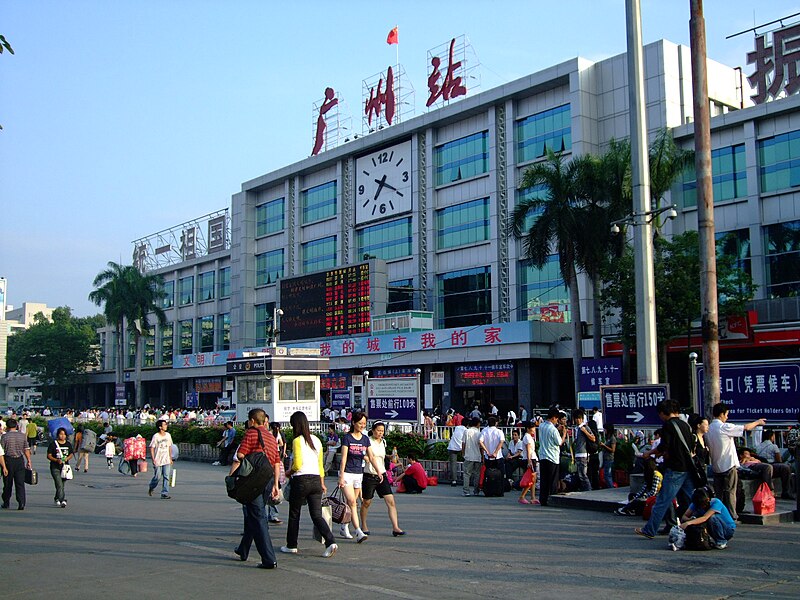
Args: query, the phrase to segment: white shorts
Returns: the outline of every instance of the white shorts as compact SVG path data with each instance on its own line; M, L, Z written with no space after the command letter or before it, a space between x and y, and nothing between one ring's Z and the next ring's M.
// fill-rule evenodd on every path
M346 485L351 486L355 489L361 489L362 485L363 474L356 474L344 472L343 477Z

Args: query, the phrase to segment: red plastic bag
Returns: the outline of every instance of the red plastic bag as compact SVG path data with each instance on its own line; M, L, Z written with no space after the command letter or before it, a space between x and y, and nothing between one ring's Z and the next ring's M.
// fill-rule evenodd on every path
M647 521L650 518L657 496L651 496L645 500L644 507L642 515L643 520Z
M484 480L485 478L486 468L485 464L481 464L480 470L479 473L479 480L478 489L483 489Z
M534 482L533 476L534 476L532 469L528 468L525 472L521 479L520 483L520 487L524 489L530 487Z
M775 512L775 498L772 492L766 483L762 483L757 490L753 497L753 508L755 514L770 514Z
M438 476L429 476L427 480L428 487L429 486L438 486Z

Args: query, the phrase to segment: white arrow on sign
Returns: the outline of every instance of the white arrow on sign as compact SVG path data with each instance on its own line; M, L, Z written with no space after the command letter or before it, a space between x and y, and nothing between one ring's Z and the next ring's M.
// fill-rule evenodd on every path
M628 419L634 419L634 422L638 423L640 421L644 418L644 415L637 411L632 414L626 415L627 420Z
M389 418L395 418L399 414L397 411L393 410L391 411L386 413L386 416Z

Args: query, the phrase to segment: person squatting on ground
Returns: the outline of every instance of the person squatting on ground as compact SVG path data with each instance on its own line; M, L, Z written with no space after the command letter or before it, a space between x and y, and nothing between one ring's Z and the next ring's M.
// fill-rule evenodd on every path
M366 426L367 420L366 414L362 412L354 412L351 419L350 432L343 436L342 442L338 484L342 490L346 501L350 508L352 521L355 531L355 538L358 543L365 541L368 536L360 527L357 503L361 495L363 478L364 464L367 460L371 462L376 472L380 472L383 465L379 465L372 451L369 439L363 432ZM354 538L349 529L349 524L343 524L340 528L340 536L349 539ZM381 475L381 480L385 477Z
M698 488L693 492L692 502L684 516L685 520L679 525L684 530L690 526L699 525L706 523L707 530L712 540L712 547L719 549L726 549L728 541L735 535L736 523L723 503L717 498L710 498L707 491L703 488Z
M281 552L296 554L298 550L298 535L302 505L307 502L309 514L314 525L324 541L325 547L323 557L327 558L333 556L338 548L331 530L322 515L321 501L323 496L327 491L324 481L324 464L322 444L317 437L311 434L307 418L303 412L297 411L290 416L290 423L293 429L292 458L289 474L291 480L286 545L281 547Z
M367 522L368 512L376 491L379 497L384 500L387 507L389 519L392 525L392 534L395 538L406 534L399 526L397 510L392 488L386 476L385 466L388 462L386 457L385 424L378 421L373 424L370 434L370 447L378 464L384 467L384 469L377 471L371 462L365 462L362 484L362 498L359 516L362 530L366 535L370 534Z
M49 444L47 452L47 458L49 462L50 473L55 485L55 491L54 502L56 507L66 508L67 504L65 497L65 477L66 473L64 467L68 465L74 454L73 448L67 438L66 429L62 427L57 429L56 438Z
M409 465L402 474L398 476L397 481L399 487L402 483L404 493L413 494L420 494L427 488L428 482L428 476L421 464L418 461L418 456L413 452L408 455L409 461Z

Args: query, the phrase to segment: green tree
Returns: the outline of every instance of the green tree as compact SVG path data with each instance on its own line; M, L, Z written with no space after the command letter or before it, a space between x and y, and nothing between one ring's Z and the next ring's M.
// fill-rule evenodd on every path
M60 307L53 310L51 322L39 312L34 318L34 324L27 329L16 333L8 339L8 362L9 370L22 374L29 375L37 381L45 398L62 395L69 386L85 381L87 368L97 365L97 349L95 345L95 333L93 329L73 316L69 307Z
M535 268L543 268L554 249L559 258L561 274L570 295L573 350L573 371L575 391L579 391L580 362L582 357L582 345L580 300L577 282L580 252L579 243L586 231L584 227L589 202L586 184L594 167L593 158L588 156L577 157L565 163L563 155L548 151L547 159L526 169L522 177L521 188L541 187L544 193L538 197L523 200L515 208L512 214L510 227L514 236L523 241L523 254ZM536 216L535 220L526 231L526 224L529 216Z
M670 341L676 337L685 334L692 321L700 317L700 278L699 237L697 231L688 231L669 239L658 237L654 245L654 258L657 334L657 343L659 351L659 375L661 381L667 381L667 347ZM628 247L621 257L612 261L606 275L609 281L604 294L604 306L609 313L619 315L621 336L624 342L633 343L636 335L635 310L635 280L633 272L633 252ZM717 263L718 289L721 316L741 314L747 302L752 299L756 288L750 276L739 267L737 257L720 251Z
M108 268L97 275L94 281L95 289L89 295L89 299L98 305L102 305L105 317L115 327L117 352L116 369L116 383L123 384L124 333L126 329L133 338L134 347L136 406L144 405L141 378L141 365L143 350L143 340L151 331L151 314L162 326L167 322L160 303L164 297L163 280L160 275L143 274L133 266L125 266L109 261Z

